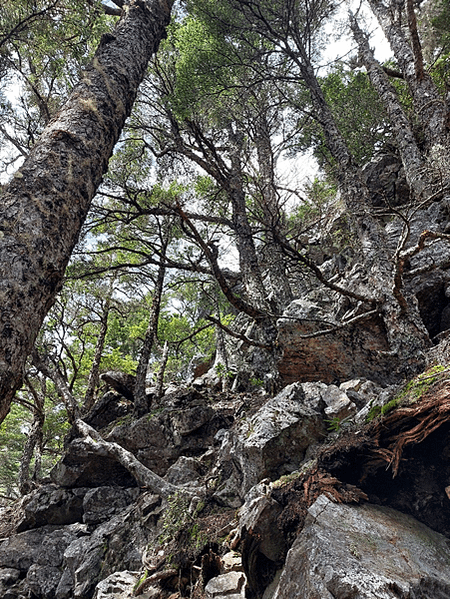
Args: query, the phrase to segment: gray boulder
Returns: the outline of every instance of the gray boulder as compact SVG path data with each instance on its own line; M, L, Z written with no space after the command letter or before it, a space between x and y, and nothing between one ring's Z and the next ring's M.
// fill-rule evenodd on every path
M232 571L213 578L209 581L205 588L205 595L206 599L241 599L245 598L245 586L246 578L243 572Z
M94 597L96 599L123 599L126 597L132 597L134 588L139 578L138 572L120 571L112 574L102 581L97 585Z
M389 508L367 504L359 506L335 504L322 494L310 508L304 527L288 554L283 572L274 595L274 599L377 599L437 599L450 597L450 549L446 538L410 517Z
M105 486L88 490L83 499L83 522L90 524L98 524L107 520L121 511L135 500L141 491L137 488L126 488Z
M307 402L301 383L295 383L286 387L275 397L270 399L251 416L242 420L233 430L219 432L216 439L222 443L218 453L218 467L216 471L220 483L215 493L216 498L231 507L239 507L248 491L263 479L268 478L273 480L297 470L303 461L308 447L325 437L326 433L322 413L312 407L313 403Z
M262 479L267 477L273 479L297 469L303 461L306 449L314 443L323 438L325 432L322 415L317 411L306 405L304 401L305 397L301 384L295 383L286 387L275 397L271 399L250 418L243 423L241 434L240 460L242 465L244 477L243 486L244 493Z
M22 532L29 529L47 525L59 525L70 524L82 521L83 508L82 507L84 494L86 493L86 489L68 489L60 488L53 484L49 484L42 487L31 493L23 503L23 514L21 522L17 525L17 531Z
M61 566L66 548L76 539L87 534L86 526L81 524L73 524L62 528L49 525L17 534L0 543L0 568L14 569L25 573L34 564L57 567Z

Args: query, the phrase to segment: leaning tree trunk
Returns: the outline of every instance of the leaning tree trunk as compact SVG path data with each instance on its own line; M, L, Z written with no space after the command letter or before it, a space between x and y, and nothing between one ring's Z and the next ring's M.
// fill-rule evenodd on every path
M105 34L90 65L57 116L48 125L27 159L14 177L2 199L0 226L0 289L1 307L0 330L0 423L5 418L16 390L20 387L26 358L31 350L40 327L61 286L64 272L93 197L102 180L115 144L131 110L151 56L157 49L169 20L173 0L132 0L124 8L123 15L112 34Z
M241 131L234 131L231 124L228 128L228 138L230 146L230 161L231 165L227 191L232 208L232 218L239 258L239 264L248 301L262 310L268 310L267 294L264 287L259 263L254 241L253 232L248 217L243 180L242 163L241 158L243 149L244 137Z
M426 163L417 144L409 121L399 101L395 90L391 84L388 77L378 62L374 57L373 52L369 45L368 39L360 28L355 18L350 16L353 34L358 46L360 55L368 73L371 82L382 102L389 116L392 128L397 144L408 184L416 200L423 199L431 193L431 183L427 178Z
M411 11L414 9L408 1L409 17L409 27L412 39L416 41L414 48L410 45L400 24L395 21L394 1L389 9L381 0L369 0L369 4L379 23L389 43L413 98L417 117L422 126L425 137L426 143L428 149L437 143L449 145L447 125L448 113L448 105L439 92L429 74L423 70L423 62L420 45L417 45L417 27Z
M430 345L430 339L421 319L415 298L401 295L402 305L394 294L396 283L394 279L396 273L388 252L389 247L385 230L371 214L369 206L368 190L363 183L359 170L354 164L346 143L339 131L305 52L301 54L303 62L299 63L304 82L309 89L313 106L317 119L322 126L328 147L337 164L339 181L346 207L360 240L364 263L366 280L360 290L369 294L369 299L376 301L385 324L390 350L405 371L413 371L423 366L424 360L423 351Z
M45 399L45 385L42 385L41 391L37 391L28 379L26 380L29 393L33 396L34 406L34 414L33 421L28 432L27 440L24 447L20 461L18 477L18 484L20 493L24 495L30 492L33 488L33 484L30 479L30 466L34 453L35 457L35 465L33 479L35 482L39 475L41 455L43 439L43 429L45 421L45 411L44 407Z
M98 383L99 383L100 367L108 329L108 320L111 303L110 298L108 298L105 305L103 314L101 314L100 321L100 330L98 335L91 368L89 374L87 388L83 403L83 412L88 413L92 408L95 402L95 394Z

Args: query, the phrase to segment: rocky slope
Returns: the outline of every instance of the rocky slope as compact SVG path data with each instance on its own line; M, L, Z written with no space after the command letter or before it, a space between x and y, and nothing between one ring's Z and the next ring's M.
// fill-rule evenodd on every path
M385 387L359 378L336 385L321 382L291 383L273 398L263 392L226 394L214 390L197 380L188 388L169 388L159 404L137 422L127 412L132 404L122 396L110 391L102 413L93 414L90 424L98 426L104 438L129 450L144 464L179 489L167 498L148 488L140 488L128 471L109 457L92 452L80 439L72 439L49 481L2 514L0 552L0 596L5 599L123 599L134 596L157 599L189 597L214 599L261 598L419 598L450 597L450 423L450 387L445 372L432 371L413 384L400 402L400 387Z

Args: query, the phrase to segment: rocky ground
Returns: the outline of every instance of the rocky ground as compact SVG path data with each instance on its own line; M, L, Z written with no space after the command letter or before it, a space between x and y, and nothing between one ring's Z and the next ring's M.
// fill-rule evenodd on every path
M92 452L80 438L69 439L65 456L55 468L49 480L3 513L0 528L0 596L4 599L122 599L137 596L147 599L205 598L212 599L263 598L437 598L450 597L450 423L450 387L445 369L435 367L407 387L384 386L362 379L349 380L338 386L321 382L291 383L273 398L261 391L252 393L221 393L196 380L190 387L169 388L161 401L139 420L132 421L130 400L111 390L90 416L89 424L101 431L103 438L128 450L145 466L177 487L177 492L167 497L138 486L132 475L112 458Z

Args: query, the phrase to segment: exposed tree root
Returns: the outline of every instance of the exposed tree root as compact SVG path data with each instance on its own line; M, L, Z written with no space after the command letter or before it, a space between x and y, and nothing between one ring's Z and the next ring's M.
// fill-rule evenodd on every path
M272 495L284 508L277 522L287 538L294 539L303 526L308 509L320 495L324 494L337 503L356 503L367 500L391 506L413 515L428 525L445 534L450 530L450 510L445 481L450 477L450 462L440 449L450 447L450 381L443 381L414 404L400 408L355 432L344 432L333 446L323 449L318 456L317 465L289 485L272 491ZM430 447L442 457L442 463L434 463L437 457L430 454ZM440 521L436 519L434 501L439 503ZM444 425L442 435L427 439Z
M427 395L419 402L411 406L399 408L373 425L371 432L371 436L377 447L372 450L377 457L380 463L386 463L392 468L393 476L397 476L404 449L409 445L419 444L442 425L450 420L450 382L445 382L438 389ZM375 459L371 464L376 465L377 461Z

